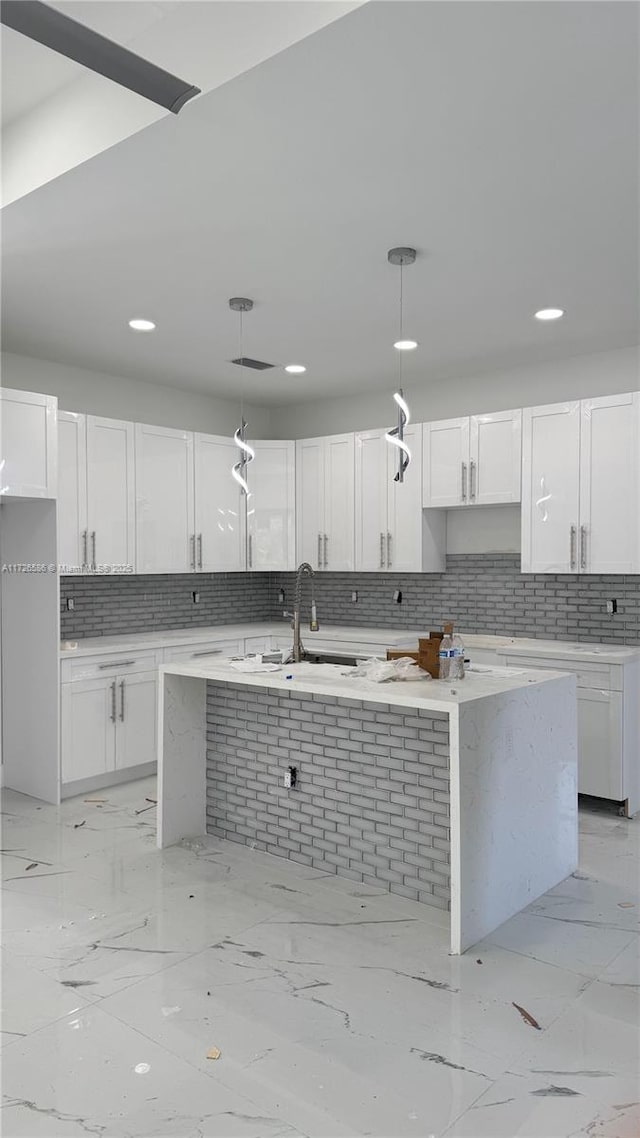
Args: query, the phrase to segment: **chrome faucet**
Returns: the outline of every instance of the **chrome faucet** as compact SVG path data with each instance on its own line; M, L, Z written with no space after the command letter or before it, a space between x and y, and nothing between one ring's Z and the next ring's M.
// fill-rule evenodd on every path
M313 584L314 570L309 563L303 562L298 567L296 573L293 615L285 610L283 616L292 618L293 638L293 643L291 652L287 662L299 662L304 658L305 652L300 633L300 621L302 598L302 581L305 576L311 578L311 613L309 627L310 631L315 632L320 628L317 617Z

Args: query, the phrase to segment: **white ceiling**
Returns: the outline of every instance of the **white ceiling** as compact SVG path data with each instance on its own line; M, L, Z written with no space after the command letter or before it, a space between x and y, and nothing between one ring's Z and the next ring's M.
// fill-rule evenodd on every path
M379 2L360 8L191 104L188 115L165 118L4 209L4 348L119 374L225 395L238 394L238 370L227 362L238 350L236 318L226 309L229 295L249 295L257 304L245 322L245 352L275 364L303 361L308 374L292 378L280 370L249 375L245 393L255 401L272 404L381 388L394 376L398 273L386 262L386 250L397 243L417 246L419 261L405 272L406 327L421 343L405 362L407 386L482 367L558 357L633 343L638 335L638 8L635 3L581 2ZM532 320L533 311L549 304L566 308L566 319L550 326ZM159 326L153 335L132 335L126 320L149 315Z

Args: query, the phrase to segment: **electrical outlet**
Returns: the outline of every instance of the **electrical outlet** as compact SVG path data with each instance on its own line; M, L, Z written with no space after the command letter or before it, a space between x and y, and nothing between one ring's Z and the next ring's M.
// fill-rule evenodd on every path
M354 589L351 594L351 599L352 603L357 603L358 601L358 592Z
M75 611L75 599L70 597L66 599L66 611Z
M278 593L278 604L283 605L285 602L285 591L281 588Z
M285 771L284 778L284 786L288 789L295 788L297 781L297 769L295 766L291 766Z
M200 595L198 591L193 591L192 594L192 600L194 604L199 604L200 602Z
M393 601L398 604L402 603L402 590L396 590L393 594Z
M606 612L609 614L613 614L617 613L617 599L611 599L606 601Z

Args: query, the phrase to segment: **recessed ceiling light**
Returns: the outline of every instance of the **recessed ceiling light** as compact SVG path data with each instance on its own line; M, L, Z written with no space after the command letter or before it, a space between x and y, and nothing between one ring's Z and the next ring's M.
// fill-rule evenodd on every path
M537 311L535 314L535 318L541 321L553 321L561 318L564 314L564 310L557 308L545 308Z
M149 332L155 330L156 324L151 320L140 318L134 318L128 322L131 329L138 332Z
M306 366L299 364L290 364L285 366L285 371L290 374L301 374L306 372Z
M402 339L404 340L399 340L394 343L394 348L400 351L410 351L416 349L418 345L417 341L406 339Z

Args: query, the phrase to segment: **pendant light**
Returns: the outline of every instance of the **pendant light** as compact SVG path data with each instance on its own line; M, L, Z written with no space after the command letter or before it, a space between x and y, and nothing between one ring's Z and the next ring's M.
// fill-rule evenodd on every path
M246 467L255 459L255 452L246 440L247 423L244 417L244 365L243 342L243 314L252 311L253 301L247 298L235 297L229 299L229 308L239 313L239 335L240 351L239 355L240 371L240 425L234 433L234 442L240 453L238 462L233 465L231 470L232 476L240 487L245 499L251 497L246 476Z
M403 484L406 471L411 461L411 451L404 437L404 432L410 421L410 411L404 396L402 386L402 369L404 352L414 350L418 346L416 341L405 337L403 323L403 270L405 266L413 264L416 258L416 250L409 247L397 247L388 251L388 262L400 268L399 321L399 336L394 345L399 354L399 380L397 390L392 394L397 410L397 425L385 433L385 440L397 450L397 469L393 480Z

